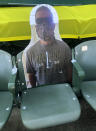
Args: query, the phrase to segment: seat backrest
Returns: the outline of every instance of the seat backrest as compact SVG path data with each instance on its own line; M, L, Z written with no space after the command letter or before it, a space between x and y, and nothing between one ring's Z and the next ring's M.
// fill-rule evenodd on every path
M82 43L75 47L75 58L80 65L83 69L85 72L85 76L86 74L85 79L86 80L91 81L92 80L96 80L96 40L89 40L91 41L87 41Z
M21 52L17 55L18 71L19 79L21 84L20 89L21 91L26 89L27 87L26 88L26 83L25 78L23 65L22 60L23 51Z
M12 64L11 55L8 53L4 51L0 50L0 91L4 91L8 90L8 82L10 78L12 69Z

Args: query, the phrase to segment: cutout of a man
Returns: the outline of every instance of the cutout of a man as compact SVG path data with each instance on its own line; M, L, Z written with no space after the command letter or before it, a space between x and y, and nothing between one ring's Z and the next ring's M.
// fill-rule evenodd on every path
M36 26L36 30L37 34L40 39L35 45L31 47L27 50L26 57L26 69L28 74L29 80L33 88L34 87L42 85L55 84L60 83L71 82L72 73L71 60L71 51L69 47L65 42L55 39L54 33L55 25L53 20L53 16L49 8L45 7L46 6L42 6L38 8L35 15Z

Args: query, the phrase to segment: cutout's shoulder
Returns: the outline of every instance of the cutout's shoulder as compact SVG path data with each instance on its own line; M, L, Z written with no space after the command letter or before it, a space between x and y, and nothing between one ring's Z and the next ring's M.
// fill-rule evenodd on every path
M56 41L57 45L62 47L69 48L70 48L68 44L64 41L63 40L61 41L56 39Z
M29 54L33 52L33 53L37 51L36 50L39 48L40 44L39 41L37 42L32 46L31 45L27 51L27 54Z

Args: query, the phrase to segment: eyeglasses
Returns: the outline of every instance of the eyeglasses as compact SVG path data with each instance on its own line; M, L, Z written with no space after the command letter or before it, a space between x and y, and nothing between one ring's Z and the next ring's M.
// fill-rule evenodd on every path
M42 18L37 18L36 20L36 24L39 25L44 24L42 23L47 24L52 24L53 22L53 21L52 17L46 17Z

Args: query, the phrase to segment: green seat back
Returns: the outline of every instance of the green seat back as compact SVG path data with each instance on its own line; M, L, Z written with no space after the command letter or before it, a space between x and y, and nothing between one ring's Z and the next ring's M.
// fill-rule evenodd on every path
M11 55L8 53L4 51L0 50L0 91L7 91L8 89L8 82L10 78L12 67Z
M92 41L88 41L84 42L81 44L75 47L75 58L80 65L83 69L85 72L85 76L86 74L85 79L86 80L91 81L92 80L96 80L96 40L90 40Z

